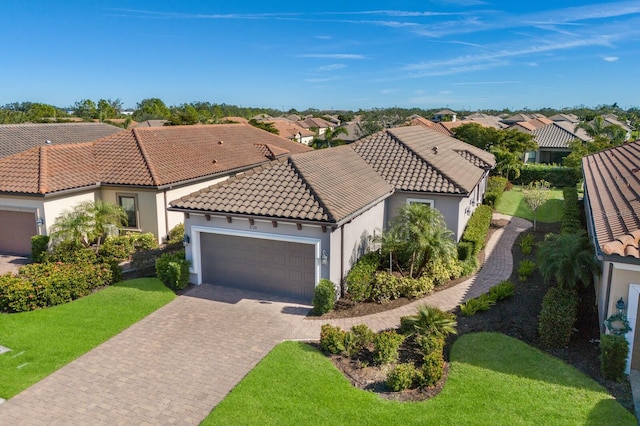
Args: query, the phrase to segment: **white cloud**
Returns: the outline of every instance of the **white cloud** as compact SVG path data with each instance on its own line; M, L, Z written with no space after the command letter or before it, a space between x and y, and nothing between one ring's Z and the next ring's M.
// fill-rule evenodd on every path
M619 57L615 56L606 56L608 57L603 57L602 59L607 62L615 62L619 60Z
M333 71L345 68L348 67L344 64L332 64L324 66L317 68L318 73L319 72L324 72Z
M354 59L358 60L362 59L366 59L366 56L358 54L302 54L294 56L301 58L308 58L331 59Z

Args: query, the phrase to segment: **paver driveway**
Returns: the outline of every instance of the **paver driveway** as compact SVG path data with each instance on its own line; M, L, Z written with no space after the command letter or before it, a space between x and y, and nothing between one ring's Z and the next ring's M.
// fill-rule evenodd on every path
M28 264L30 261L29 257L7 254L0 253L0 275L3 275L7 273L16 273L20 266Z
M257 363L279 342L294 337L310 307L276 298L260 299L263 295L210 285L202 285L170 303L93 350L0 405L0 425L33 425L198 424Z

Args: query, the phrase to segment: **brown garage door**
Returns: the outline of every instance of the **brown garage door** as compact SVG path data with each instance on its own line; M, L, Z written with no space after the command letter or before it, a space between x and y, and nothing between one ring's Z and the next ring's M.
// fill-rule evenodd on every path
M201 257L203 282L289 296L310 301L314 297L315 277L315 245L236 236L201 233Z
M35 213L29 212L24 212L0 210L0 252L15 254L28 255L31 253L31 237L37 234Z

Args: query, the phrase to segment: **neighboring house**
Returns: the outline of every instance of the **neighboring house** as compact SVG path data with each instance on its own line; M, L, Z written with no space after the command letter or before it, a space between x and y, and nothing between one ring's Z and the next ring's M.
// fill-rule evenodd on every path
M538 150L525 153L525 162L529 163L562 164L564 158L572 152L569 145L572 141L578 139L587 142L593 140L581 129L576 129L574 124L566 121L554 121L544 118L537 118L524 122L518 122L509 127L510 128L532 134L538 146Z
M572 123L575 125L579 124L580 120L578 116L574 114L570 113L568 114L557 114L550 117L548 118L551 120L557 122L567 122Z
M615 114L606 114L602 116L606 126L607 125L616 125L622 128L625 132L625 141L631 140L632 127L628 124L624 122L619 120Z
M629 357L627 359L627 374L630 368L640 369L640 325L639 319L640 291L640 142L631 142L584 157L582 162L585 192L585 208L587 219L588 232L594 244L597 258L601 262L602 272L595 280L595 292L601 332L605 332L604 322L617 312L616 305L621 299L626 306L626 312L631 329L625 336L630 345Z
M342 134L338 135L338 138L342 140L347 144L352 143L362 138L364 132L361 125L359 121L352 121L354 122L349 122L341 126L346 129L347 133L346 135Z
M210 283L288 295L309 300L313 297L315 287L322 277L340 283L360 256L367 251L372 237L379 234L401 205L409 203L424 203L441 211L457 242L474 208L481 203L489 170L496 164L493 155L450 137L444 136L420 126L412 126L385 130L348 145L306 153L296 154L257 168L235 179L230 179L171 202L169 211L185 213L185 231L188 237L187 258L192 262L191 281L197 284Z
M453 111L447 109L436 112L433 116L431 121L438 122L446 121L451 122L455 122L457 119L457 113Z
M161 127L165 126L168 121L169 120L159 119L150 119L138 123L133 127Z
M475 122L480 124L486 127L493 127L499 129L503 129L507 127L507 125L501 121L500 117L495 116L482 113L474 113L464 118L463 122Z
M118 204L124 208L129 220L128 230L142 232L151 232L160 239L166 237L168 231L182 221L183 215L165 210L169 201L223 180L261 164L299 152L311 151L308 147L245 124L229 124L136 128L120 132L93 142L41 146L0 159L0 251L24 254L30 253L30 237L37 234L45 234L60 214L80 202L99 200Z
M0 125L0 158L8 156L34 148L42 146L75 143L88 142L114 134L122 131L122 128L107 124L101 123L25 123L21 124L10 124Z
M274 128L278 130L279 135L285 138L308 146L312 144L315 133L307 129L301 127L295 123L285 119L274 118L269 120L264 120L265 123L272 124Z
M317 131L318 136L324 135L327 129L332 129L338 126L321 118L310 117L296 122L297 125L311 131Z

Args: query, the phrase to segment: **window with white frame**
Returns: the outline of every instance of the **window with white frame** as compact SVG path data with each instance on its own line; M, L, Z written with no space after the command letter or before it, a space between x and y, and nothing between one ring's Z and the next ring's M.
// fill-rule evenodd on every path
M406 203L409 204L425 204L429 206L431 208L435 208L434 203L435 205L434 200L430 199L412 198L407 198Z

